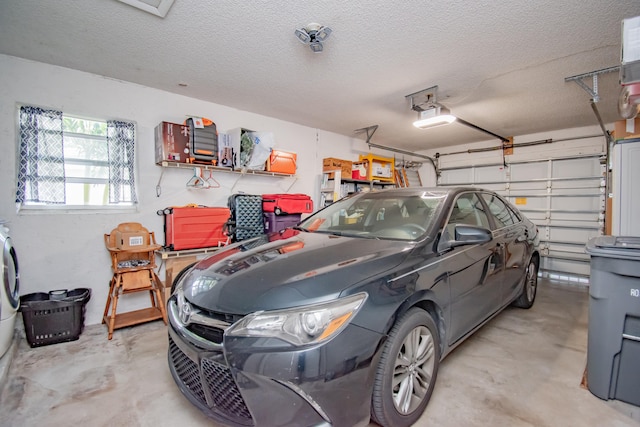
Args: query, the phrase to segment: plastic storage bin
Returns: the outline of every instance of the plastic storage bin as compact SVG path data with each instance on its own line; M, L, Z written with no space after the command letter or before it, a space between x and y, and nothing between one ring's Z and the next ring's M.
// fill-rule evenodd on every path
M589 390L595 395L603 399L617 399L640 407L640 237L602 236L590 239L585 249L591 256L591 271L587 365L587 381Z
M20 299L22 316L27 340L31 347L35 347L77 340L84 327L85 307L91 296L91 290L86 288L79 288L71 290L57 290L46 293L41 292L24 295Z

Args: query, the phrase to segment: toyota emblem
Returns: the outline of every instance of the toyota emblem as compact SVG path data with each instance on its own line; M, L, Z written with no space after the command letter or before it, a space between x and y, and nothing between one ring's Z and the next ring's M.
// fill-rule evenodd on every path
M189 324L192 313L192 307L188 302L184 302L179 308L179 316L180 320L185 326Z

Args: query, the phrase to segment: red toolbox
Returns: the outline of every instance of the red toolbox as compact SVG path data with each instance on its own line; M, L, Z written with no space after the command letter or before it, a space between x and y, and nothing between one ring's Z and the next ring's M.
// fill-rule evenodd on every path
M157 212L164 215L165 223L165 247L171 250L179 250L212 247L221 246L226 244L228 238L223 231L223 227L230 217L230 210L225 207L175 207L169 208Z
M297 154L295 153L283 151L281 150L273 149L270 154L269 158L267 161L267 170L272 172L290 174L292 175L296 173L297 165Z
M273 212L277 215L308 213L313 212L313 202L309 196L304 194L262 194L263 208L263 212Z

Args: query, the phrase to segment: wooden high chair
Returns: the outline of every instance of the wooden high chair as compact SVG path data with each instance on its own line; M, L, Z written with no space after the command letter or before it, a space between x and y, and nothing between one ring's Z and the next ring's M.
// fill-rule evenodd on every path
M104 234L105 245L111 256L113 276L110 283L110 287L102 322L108 326L108 340L112 339L114 329L125 327L154 320L161 319L167 324L167 318L163 295L163 284L155 272L155 252L162 247L156 243L154 232L150 232L138 222L120 223L110 234ZM149 291L151 307L124 313L117 313L118 300L121 295L144 291Z

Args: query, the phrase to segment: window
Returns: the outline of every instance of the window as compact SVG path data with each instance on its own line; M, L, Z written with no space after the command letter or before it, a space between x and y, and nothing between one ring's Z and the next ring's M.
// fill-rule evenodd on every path
M445 232L448 233L449 238L453 238L455 235L455 225L460 224L471 225L483 227L489 229L489 224L488 217L480 200L475 193L468 193L460 195L454 203L449 219L445 228Z
M508 205L499 198L491 194L483 193L482 196L486 202L492 215L493 215L498 229L515 223L521 221L518 217L511 209Z
M20 155L16 202L24 206L104 207L109 206L131 206L137 202L134 181L135 126L132 122L92 120L66 115L61 112L23 105L20 109Z

